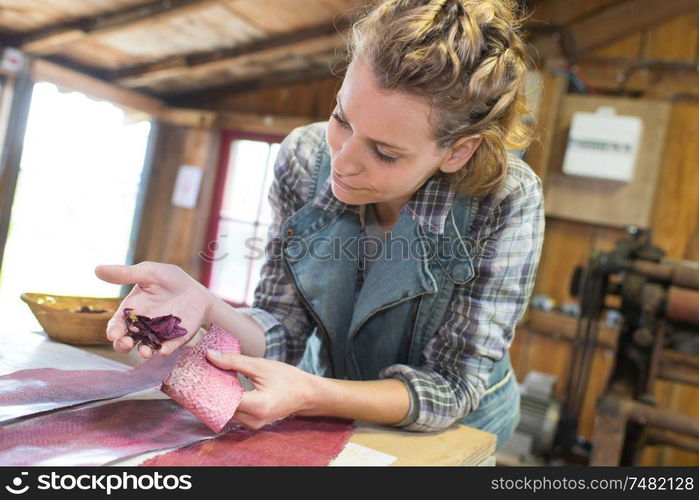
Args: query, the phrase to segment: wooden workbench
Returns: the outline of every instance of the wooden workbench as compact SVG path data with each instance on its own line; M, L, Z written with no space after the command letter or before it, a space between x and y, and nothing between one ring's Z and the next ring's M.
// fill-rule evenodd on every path
M363 450L369 454L373 450L388 456L393 465L494 465L494 457L496 438L493 434L457 424L445 431L429 433L417 433L364 422L357 422L357 429L350 441L353 445L338 458L342 465L364 464L359 458ZM103 362L103 368L117 367L116 362L136 365L143 361L134 350L128 356L115 353L110 345L82 347L78 348L54 342L41 333L28 332L21 336L0 336L0 347L5 354L0 361L0 375L17 369L43 367L73 369L77 367L96 368ZM140 459L119 462L123 465L139 463Z

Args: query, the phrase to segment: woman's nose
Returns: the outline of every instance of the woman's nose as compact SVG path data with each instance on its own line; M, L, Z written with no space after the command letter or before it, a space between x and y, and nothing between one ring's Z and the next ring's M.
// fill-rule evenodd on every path
M335 156L333 163L333 170L340 175L355 175L361 172L363 169L360 152L358 146L358 141L349 138L343 143L341 148Z

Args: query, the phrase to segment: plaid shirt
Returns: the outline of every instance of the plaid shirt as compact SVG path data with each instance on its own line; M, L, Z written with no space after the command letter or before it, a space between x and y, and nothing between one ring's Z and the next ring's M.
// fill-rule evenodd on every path
M424 349L424 364L420 366L397 364L385 367L380 374L380 378L397 378L406 383L411 395L411 412L399 425L409 430L430 431L446 428L476 409L486 390L486 385L494 363L502 359L513 340L514 328L524 311L533 287L544 235L543 196L541 182L528 165L511 155L506 177L498 190L479 199L469 236L474 241L488 240L496 258L473 257L475 276L469 283L456 287L442 324ZM300 361L313 325L279 259L268 259L263 265L252 308L241 309L258 321L266 335L266 358L296 364ZM293 131L283 142L274 169L274 179L268 196L275 215L269 236L276 245L281 241L280 227L285 220L305 205L310 191L317 153L326 132L326 123L316 123ZM447 182L434 177L423 185L400 212L409 214L424 230L441 234L455 194ZM313 203L326 210L337 211L349 210L357 213L363 221L364 207L347 205L335 198L328 180L320 189Z

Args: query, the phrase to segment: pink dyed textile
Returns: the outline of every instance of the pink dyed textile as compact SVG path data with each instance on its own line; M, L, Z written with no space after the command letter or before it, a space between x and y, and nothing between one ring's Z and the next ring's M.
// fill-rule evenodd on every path
M110 370L62 370L49 368L22 370L0 377L0 421L11 419L86 402L119 397L124 395L159 386L162 380L174 367L179 356L191 349L187 347L181 353L168 356L157 355L135 368L126 371Z
M198 344L193 347L192 351L180 357L174 370L163 382L161 390L190 411L215 432L219 432L232 417L241 401L243 390L235 372L223 370L210 363L206 358L206 350L211 349L221 352L229 352L240 353L240 346L238 340L230 334L213 323L210 329Z
M159 455L142 463L143 466L325 466L340 453L354 432L354 422L339 419L319 418L300 418L296 417L277 422L255 431L229 425L234 428L212 440L198 443Z
M94 466L150 451L183 446L214 436L212 432L188 412L171 400L125 400L89 408L78 408L41 416L5 427L0 432L0 465L11 465L20 466L35 465Z

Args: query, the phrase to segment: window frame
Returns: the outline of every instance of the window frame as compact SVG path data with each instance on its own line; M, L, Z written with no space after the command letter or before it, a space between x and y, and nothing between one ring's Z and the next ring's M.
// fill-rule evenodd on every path
M207 233L202 252L206 257L202 266L202 283L210 289L213 269L213 255L209 248L209 243L216 241L221 217L220 213L223 203L226 183L229 173L230 156L233 142L237 140L246 140L266 142L270 144L281 143L285 136L238 130L225 130L221 132L218 164L212 202L209 217ZM249 304L231 301L221 297L228 304L235 307L249 307ZM251 278L249 273L247 289ZM254 222L259 225L259 219Z

